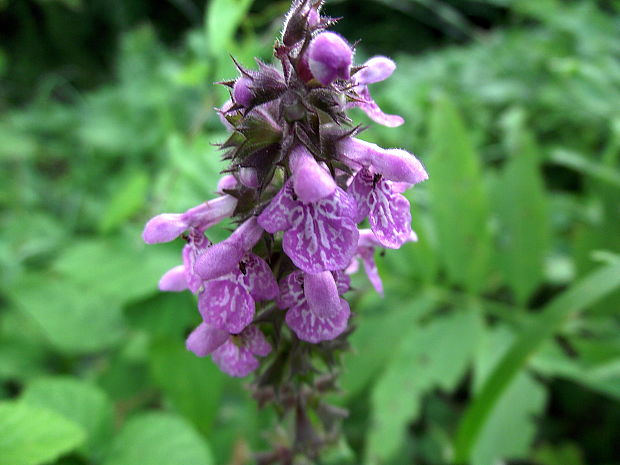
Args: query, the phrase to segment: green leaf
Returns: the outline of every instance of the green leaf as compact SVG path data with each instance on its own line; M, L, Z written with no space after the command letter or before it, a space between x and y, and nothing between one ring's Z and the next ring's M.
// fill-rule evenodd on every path
M87 434L86 447L88 451L99 457L112 433L113 425L113 405L103 391L94 385L74 378L62 377L41 379L29 384L20 399L29 405L44 407L64 416L82 427Z
M428 159L429 180L427 184L431 197L431 213L435 221L439 250L447 270L450 281L465 288L472 293L476 293L483 288L488 269L488 262L490 251L490 236L487 223L489 218L486 190L482 178L480 158L473 145L470 135L464 125L461 117L451 101L444 97L436 102L431 118L430 129L430 144L431 148Z
M87 289L68 280L61 280L50 275L32 274L25 277L17 283L11 295L18 307L38 323L52 344L59 350L70 353L87 353L110 347L119 341L126 329L120 306L114 302L91 293Z
M605 267L587 276L548 304L540 316L532 319L528 328L522 332L487 379L479 393L464 414L458 429L455 445L455 463L470 463L472 454L495 406L505 392L543 342L550 338L573 314L586 309L620 286L620 264Z
M103 465L213 465L211 453L205 441L185 421L174 415L163 413L149 413L137 416L129 420L120 432L112 444L109 455Z
M150 369L156 384L162 388L166 397L178 411L191 421L198 430L207 436L212 431L220 402L225 375L220 371L210 359L199 358L187 350L182 339L178 338L173 340L162 339L152 344L150 356Z
M526 373L520 373L515 380L503 394L494 407L474 449L472 463L479 465L493 465L504 459L526 458L530 446L535 436L536 430L535 417L540 414L545 404L546 396L544 388ZM480 340L475 375L475 385L480 386L488 376L508 349L513 339L513 335L506 328L500 327ZM518 431L518 434L506 434L506 431Z
M357 319L359 326L349 339L354 351L345 354L343 365L347 367L340 379L341 386L347 398L352 398L361 392L385 365L405 335L402 329L411 327L419 319L433 308L431 300L425 296L407 301L401 297L387 290L386 297L382 298L375 293L367 294L364 300L356 305L359 315Z
M149 184L149 178L147 174L141 171L132 174L125 179L110 200L102 214L99 229L103 233L108 233L119 226L142 208L145 202Z
M439 387L444 390L453 390L462 377L474 353L477 339L482 329L482 323L477 311L471 308L439 318L425 326L414 325L404 329L404 337L372 392L372 425L367 439L366 464L387 463L398 451L404 440L406 427L419 414L421 396L433 387Z
M51 461L60 455L70 451L79 445L84 439L85 435L83 430L75 423L49 410L20 403L0 403L0 464L5 465L36 465Z
M496 186L494 200L499 223L497 259L509 285L514 292L518 304L525 305L527 300L542 281L545 256L548 250L551 234L549 220L549 210L542 177L538 161L538 147L530 134L526 133L519 123L512 136L515 140L510 158L504 167Z
M246 15L253 0L214 0L209 3L207 11L206 23L208 43L213 56L225 56L230 48L230 44L235 33L239 25Z
M552 162L594 178L597 181L603 182L610 186L620 188L620 171L604 164L593 161L587 157L578 153L565 149L556 149L551 152L550 158Z
M140 240L140 232L131 230L131 236L122 236L104 239L79 241L65 251L53 265L53 269L65 277L83 288L83 292L105 299L110 305L121 304L144 297L157 292L157 284L161 275L170 268L178 264L180 260L180 249L156 247L148 247Z

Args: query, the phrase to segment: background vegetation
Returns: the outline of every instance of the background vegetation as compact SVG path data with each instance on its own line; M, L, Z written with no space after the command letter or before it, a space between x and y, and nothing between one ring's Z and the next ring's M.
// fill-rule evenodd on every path
M421 240L378 260L387 287L384 300L370 291L368 282L360 276L351 297L356 312L352 351L344 356L339 403L351 411L343 427L347 437L324 458L324 464L470 464L620 465L620 17L619 1L569 0L329 0L326 13L346 18L337 28L351 40L361 37L357 62L377 52L392 56L400 66L392 80L376 85L375 94L386 110L406 116L406 126L393 130L372 127L363 137L416 152L429 169L430 181L412 190L414 225ZM263 449L277 434L275 415L257 409L240 381L229 379L210 363L184 351L183 337L199 318L191 295L160 294L155 287L161 273L179 261L180 243L145 248L139 241L143 222L159 211L181 211L212 196L221 163L211 143L224 137L212 107L223 103L226 93L211 82L235 76L228 53L250 67L253 55L268 57L286 1L264 0L160 0L2 0L0 8L0 465L199 465L247 463L247 449ZM213 232L215 240L227 234L225 226Z

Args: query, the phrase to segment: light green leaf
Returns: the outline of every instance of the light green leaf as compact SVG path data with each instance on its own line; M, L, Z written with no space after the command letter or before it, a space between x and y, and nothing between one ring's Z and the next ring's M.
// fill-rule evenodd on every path
M174 247L149 247L142 243L139 231L131 230L131 236L122 236L97 240L79 241L66 250L53 265L54 270L83 288L83 293L102 298L111 305L124 303L144 297L156 292L159 279L163 273L180 262L180 249L174 251Z
M137 416L129 420L120 432L112 444L109 455L103 465L212 465L213 461L210 450L205 442L196 431L180 418L174 415L162 413L150 413Z
M406 299L389 291L384 299L374 293L367 294L364 300L355 305L359 313L357 319L359 326L349 339L353 349L350 353L345 353L343 365L345 369L340 380L343 391L347 398L352 398L361 392L385 365L405 335L402 328L411 328L420 317L433 309L431 300L426 296L419 298Z
M185 348L183 340L181 338L174 340L168 340L164 339L153 342L150 355L150 369L156 384L162 388L166 397L178 411L191 421L198 430L206 435L210 433L214 424L220 402L225 375L218 369L210 359L199 358Z
M49 410L20 403L4 402L0 404L0 464L5 465L39 465L53 460L60 455L70 451L79 445L84 439L85 435L83 430L75 423Z
M70 353L87 353L110 347L120 340L125 328L124 321L120 306L114 302L91 293L86 289L68 280L61 280L50 275L32 274L23 278L12 291L11 295L18 307L38 323L51 343L59 350Z
M488 377L479 393L466 411L457 432L455 447L455 463L469 463L476 446L493 410L504 393L540 346L549 338L574 314L588 308L620 286L620 264L605 267L589 275L553 300L537 318L532 319L527 329L522 332Z
M142 208L145 202L149 184L149 177L144 171L137 171L126 178L113 195L102 214L99 229L102 233L107 233L113 230L119 226Z
M239 25L247 13L253 0L214 0L209 3L207 11L206 23L208 42L211 52L213 56L226 56L230 48L230 44L235 33Z
M502 459L525 458L536 433L535 416L540 414L545 404L546 394L544 388L529 375L525 373L521 373L504 393L495 406L481 434L472 455L472 463L479 465L493 465ZM481 339L475 375L476 385L481 385L511 344L513 337L509 330L501 328ZM506 431L518 431L518 434L506 434Z
M494 204L499 221L499 239L497 259L509 285L513 289L518 305L525 305L527 300L542 281L545 257L548 250L551 234L549 220L549 210L542 177L538 161L538 147L531 135L525 132L520 123L513 131L512 137L514 141L511 148L510 158L504 167L499 180L495 185Z
M94 385L74 378L64 377L51 378L39 379L28 385L20 399L29 405L44 407L64 416L82 427L87 434L85 445L89 452L99 456L105 443L112 434L113 422L113 405L103 391Z
M470 135L464 125L461 117L451 101L444 97L436 102L431 118L430 129L430 152L428 158L429 180L427 184L431 197L431 212L435 222L437 241L441 245L439 249L451 282L462 286L474 294L483 288L488 269L488 262L490 251L490 236L488 226L488 203L485 186L482 180L480 157L474 147Z
M389 463L390 458L397 453L405 437L406 426L419 414L421 396L431 388L438 387L444 390L452 390L462 377L475 351L476 340L482 330L482 323L477 311L470 308L438 319L425 326L417 325L400 329L404 334L401 344L394 353L385 371L377 383L372 393L372 423L367 440L366 464Z

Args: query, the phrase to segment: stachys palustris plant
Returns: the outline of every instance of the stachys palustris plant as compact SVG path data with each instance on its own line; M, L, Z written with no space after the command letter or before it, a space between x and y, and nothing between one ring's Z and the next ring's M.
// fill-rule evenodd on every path
M238 64L239 78L223 83L231 88L231 98L218 112L231 137L220 145L228 165L217 187L220 196L180 214L161 214L148 221L142 237L149 245L184 238L183 263L164 274L158 286L164 291L190 291L196 295L203 322L187 337L187 348L200 357L210 356L222 371L239 378L257 373L250 387L260 404L274 402L282 415L294 414L294 429L288 439L280 439L272 451L257 454L258 463L292 463L296 456L316 457L321 449L337 440L337 423L347 413L322 401L322 395L335 388L339 353L347 348L351 311L343 296L350 288L349 274L358 270L360 260L375 290L384 293L373 257L376 247L395 249L416 238L411 228L410 203L401 193L427 178L426 170L413 154L401 149L385 149L357 137L363 128L353 127L346 111L357 106L377 123L394 128L404 123L400 116L385 114L372 99L368 85L388 78L396 68L393 60L379 55L355 67L352 48L343 37L327 30L336 20L321 15L322 1L295 0L285 19L281 40L276 41L274 53L281 66L272 66L257 60L257 69L248 69ZM231 218L239 225L229 238L214 245L204 232L225 218ZM369 229L358 228L367 218Z

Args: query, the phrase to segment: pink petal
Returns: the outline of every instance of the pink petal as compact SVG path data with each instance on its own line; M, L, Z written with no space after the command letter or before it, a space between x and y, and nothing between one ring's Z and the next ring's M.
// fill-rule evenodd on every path
M367 85L385 80L391 76L396 69L396 65L394 61L384 56L375 56L364 63L364 67L353 76L353 81L359 85Z
M246 328L241 335L243 342L243 344L252 354L264 357L268 355L271 351L273 349L262 332L256 325L251 325Z
M182 214L173 214L165 213L156 216L146 223L142 236L144 241L148 244L162 243L172 241L181 235L188 227L188 223L184 219Z
M233 377L245 377L258 368L259 363L255 356L247 348L239 346L229 339L228 341L213 352L212 359L222 371Z
M188 350L200 357L204 357L210 354L219 347L226 342L229 337L228 332L211 327L204 323L201 323L198 327L193 330L186 340L186 346Z
M204 285L204 291L198 295L198 307L205 323L209 325L226 331L232 334L238 334L251 323L255 312L255 303L243 284L237 282L241 273L237 272L215 280L207 281Z
M252 253L248 253L242 260L245 269L244 282L248 289L252 297L255 301L270 300L274 299L279 294L279 288L272 271L267 263L263 259Z
M300 200L306 203L315 202L332 194L336 188L336 184L330 173L324 168L319 165L315 159L305 147L301 145L295 148L291 153L290 158L290 164L293 175L293 182L294 190Z
M279 286L279 294L275 301L280 309L285 309L293 306L305 299L303 288L303 273L300 271L294 271L281 280Z
M269 204L258 217L258 222L265 231L272 234L276 232L284 230L290 227L290 218L294 210L298 207L298 203L294 198L295 195L293 189L292 180L288 180L284 185L277 195L273 198Z
M315 274L304 273L304 294L310 309L313 313L319 317L328 318L332 317L340 311L340 298L334 277L330 271L326 271Z
M183 265L179 265L167 271L160 279L159 284L159 288L161 291L176 292L180 292L188 289L188 285L186 277L185 267Z
M350 315L350 309L348 304L344 299L340 299L340 310L330 317L321 317L315 314L310 308L307 302L305 301L289 309L286 315L286 323L295 333L299 339L312 343L316 343L336 338L346 330L348 319Z
M385 247L397 249L410 239L411 235L411 221L410 202L403 196L392 192L388 182L382 179L378 181L369 198L369 205L370 209L369 220L371 228L378 241Z

